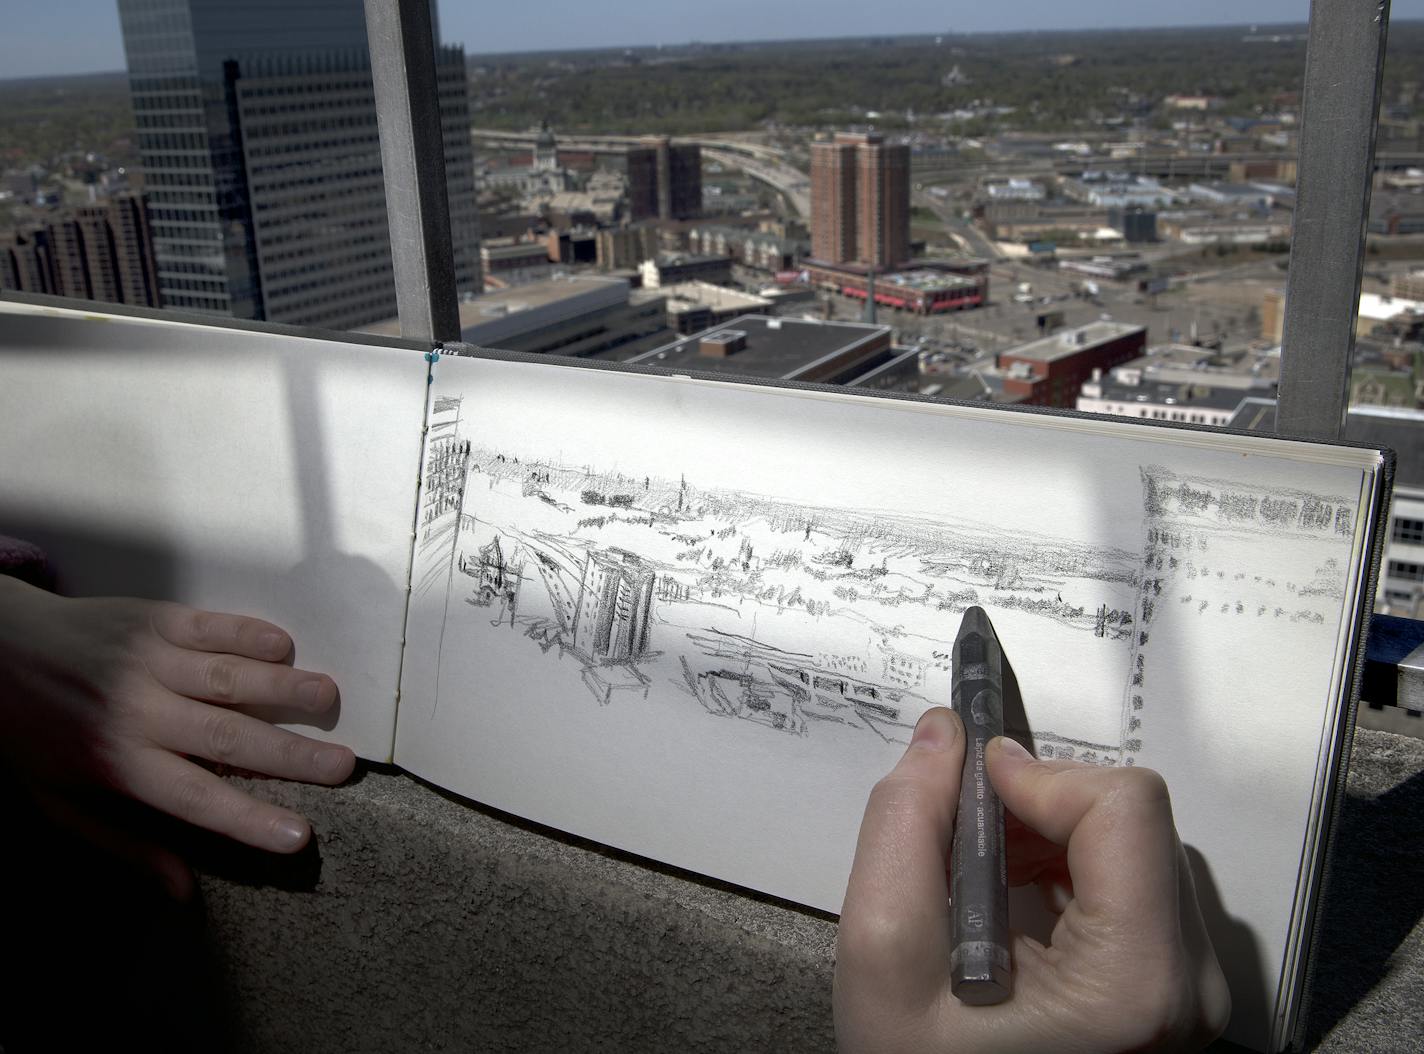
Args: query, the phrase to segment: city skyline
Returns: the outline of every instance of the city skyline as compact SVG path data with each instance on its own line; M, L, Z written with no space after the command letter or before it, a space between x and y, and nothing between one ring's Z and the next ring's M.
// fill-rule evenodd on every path
M783 11L746 0L727 0L713 9L673 10L636 0L614 0L615 14L603 4L596 11L567 0L554 0L553 8L494 10L439 0L440 33L446 41L464 44L468 55L678 46L694 43L726 43L848 38L866 36L982 33L1295 24L1303 27L1310 11L1303 0L1256 0L1247 4L1205 0L1186 10L1179 8L1147 9L1121 0L1096 0L1069 10L1047 0L1027 0L1010 10L995 8L966 12L947 12L942 4L916 0L903 5L892 35L882 23L867 19L863 6L848 3L818 12L814 26L792 11ZM0 34L0 80L125 71L116 0L76 0L61 6L34 0L12 0L4 34ZM1391 13L1392 22L1424 19L1424 0L1394 0Z

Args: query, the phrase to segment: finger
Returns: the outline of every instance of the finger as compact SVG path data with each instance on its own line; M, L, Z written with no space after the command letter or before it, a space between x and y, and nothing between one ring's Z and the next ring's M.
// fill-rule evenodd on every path
M838 964L864 986L868 997L883 988L896 1006L908 998L924 1007L940 995L949 979L949 913L945 863L953 833L964 752L963 726L957 715L939 706L926 712L918 723L908 749L893 770L872 791L863 820L843 909L838 939Z
M354 754L345 746L324 742L276 727L252 716L168 694L153 709L156 727L148 732L151 739L161 747L223 764L285 779L334 785L347 779L354 766Z
M992 741L985 755L990 777L1006 808L1049 841L1065 846L1075 902L1090 918L1114 927L1129 926L1138 941L1177 941L1179 933L1178 845L1166 785L1154 771L1140 768L1102 768L1069 762L1038 762L1018 746L1001 737Z
M290 853L301 849L310 838L311 828L304 818L288 810L256 799L190 761L158 748L145 748L140 755L128 755L125 770L121 773L124 789L134 797L157 809L190 823L255 847L275 852Z
M145 658L148 669L160 683L176 694L223 705L291 708L314 713L324 712L337 702L338 690L331 678L323 674L294 669L282 663L217 652L201 652L174 646L155 646Z
M273 662L282 661L293 649L293 643L289 635L278 627L263 620L244 616L203 611L176 604L156 604L152 619L152 626L164 639L181 648L207 652L222 652Z

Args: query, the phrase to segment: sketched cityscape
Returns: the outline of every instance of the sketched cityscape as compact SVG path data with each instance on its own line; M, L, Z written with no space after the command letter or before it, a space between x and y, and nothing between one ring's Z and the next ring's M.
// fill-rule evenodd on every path
M903 743L924 708L945 701L950 658L945 629L971 604L984 605L997 622L1059 654L1099 655L1122 681L1122 695L1084 716L1083 728L1026 728L1041 755L1131 765L1150 729L1151 709L1172 701L1153 691L1152 641L1203 619L1282 619L1324 626L1325 601L1343 590L1343 560L1332 559L1290 582L1250 571L1269 547L1349 547L1354 521L1346 501L1284 491L1249 493L1220 481L1185 479L1156 466L1142 467L1142 547L1131 551L1003 530L1000 525L807 505L743 491L542 458L524 460L474 444L459 432L460 399L440 399L426 461L421 565L436 569L418 584L446 590L447 644L498 626L529 641L534 656L576 663L582 683L598 705L614 705L625 695L696 701L708 715L747 721L801 737L841 730Z

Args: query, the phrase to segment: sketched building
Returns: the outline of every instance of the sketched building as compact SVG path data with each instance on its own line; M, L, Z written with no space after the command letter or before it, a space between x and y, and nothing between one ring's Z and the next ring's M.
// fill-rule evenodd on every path
M639 659L647 649L648 629L655 575L636 555L617 549L602 553L589 552L580 587L573 629L574 649L594 660L626 661Z

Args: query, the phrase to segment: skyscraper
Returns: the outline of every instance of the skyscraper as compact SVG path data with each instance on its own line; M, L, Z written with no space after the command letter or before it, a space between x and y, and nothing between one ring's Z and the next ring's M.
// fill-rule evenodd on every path
M665 136L643 136L639 146L629 148L626 152L630 223L653 218L665 220L694 218L700 214L702 202L702 182L700 144L674 144Z
M876 268L894 268L909 258L909 147L902 145L888 145L878 133L837 133L832 140L814 142L811 147L812 258L834 264L854 263Z
M347 329L395 314L395 294L363 0L118 0L163 306L289 323ZM462 48L437 47L437 64L457 285L463 291L480 292L477 221Z

